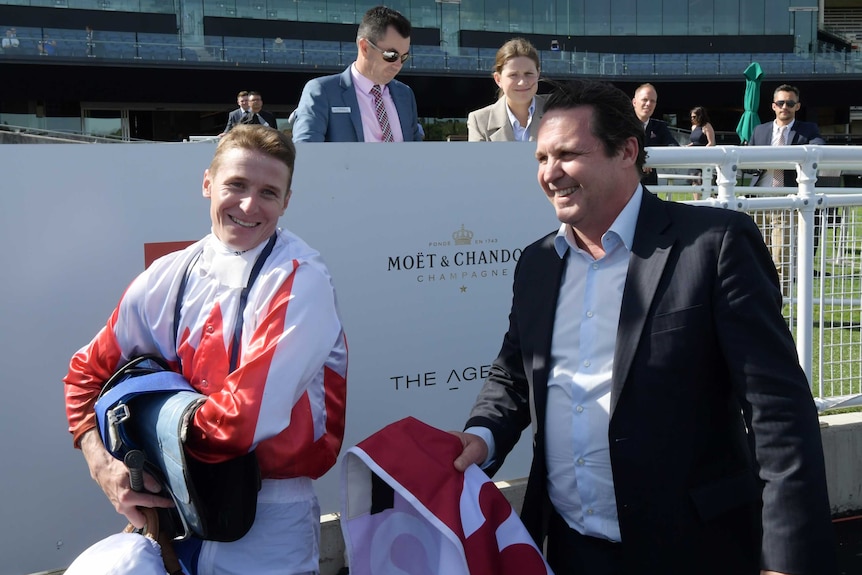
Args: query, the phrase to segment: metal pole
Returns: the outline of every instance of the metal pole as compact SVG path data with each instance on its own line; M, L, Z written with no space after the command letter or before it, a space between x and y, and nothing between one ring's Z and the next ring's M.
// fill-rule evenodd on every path
M820 153L818 149L805 146L806 152L804 162L797 164L798 200L798 223L797 236L798 240L797 295L797 349L800 363L810 383L812 382L813 310L814 222L816 198L814 195L818 164Z

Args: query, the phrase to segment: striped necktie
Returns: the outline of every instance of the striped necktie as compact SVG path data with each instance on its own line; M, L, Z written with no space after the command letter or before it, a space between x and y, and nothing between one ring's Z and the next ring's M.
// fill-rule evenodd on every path
M771 144L773 146L786 146L785 133L787 126L780 126ZM785 185L784 178L784 170L773 170L772 175L772 187L782 187Z
M378 121L382 131L382 142L393 142L393 137L388 117L382 97L381 87L375 84L372 88L371 91Z

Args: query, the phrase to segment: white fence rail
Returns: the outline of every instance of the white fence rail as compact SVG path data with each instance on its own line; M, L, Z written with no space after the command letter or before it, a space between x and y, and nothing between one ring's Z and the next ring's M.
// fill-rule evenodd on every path
M818 406L821 410L862 405L862 249L862 188L842 187L839 174L862 171L862 146L803 146L773 147L720 146L691 148L649 148L648 165L659 171L660 185L651 187L652 191L679 201L749 212L759 225L779 273L785 305L785 316L795 335L799 360L815 391ZM774 187L753 187L749 185L751 174L763 169L796 170L798 186ZM700 169L702 174L689 175L691 169Z

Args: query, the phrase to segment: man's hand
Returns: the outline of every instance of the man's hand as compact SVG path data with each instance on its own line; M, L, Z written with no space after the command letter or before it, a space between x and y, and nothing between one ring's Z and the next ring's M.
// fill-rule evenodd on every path
M454 462L454 466L459 472L463 472L473 463L480 465L485 462L488 456L488 446L479 436L467 433L454 431L449 432L457 437L461 442L463 448L461 453Z
M146 525L146 518L137 507L166 508L175 506L171 499L155 495L154 493L161 491L161 485L150 475L144 472L144 485L146 492L133 492L131 488L128 470L124 464L110 455L104 447L97 431L93 429L85 434L81 439L80 445L92 477L104 492L117 511L126 517L137 529Z

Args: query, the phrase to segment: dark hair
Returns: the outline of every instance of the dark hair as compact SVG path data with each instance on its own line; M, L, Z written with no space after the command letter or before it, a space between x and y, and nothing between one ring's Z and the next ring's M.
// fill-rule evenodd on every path
M243 149L261 152L284 163L288 168L287 192L290 192L296 157L296 150L291 138L282 132L268 126L249 124L242 124L236 126L220 139L213 158L209 167L210 172L216 173L221 164L222 156L230 149Z
M694 124L698 126L703 126L710 122L710 120L706 109L701 106L697 106L691 109L690 114L695 116L695 120Z
M622 149L628 139L633 137L637 139L639 150L636 162L639 171L646 161L643 125L637 117L628 95L618 88L609 83L593 80L575 80L570 82L554 84L554 88L547 98L544 107L545 115L554 110L565 110L588 106L592 108L592 117L590 123L590 132L603 143L607 157L614 155Z
M377 6L368 10L363 17L358 29L357 36L357 40L361 38L365 38L375 43L381 39L386 33L389 27L393 27L400 36L404 38L409 38L412 29L410 21L399 12L391 8L384 6Z
M773 97L779 92L783 91L786 92L792 92L796 96L796 100L799 101L800 99L800 93L798 88L794 86L787 84L782 84L773 91Z

